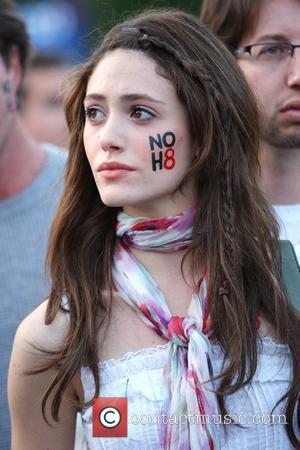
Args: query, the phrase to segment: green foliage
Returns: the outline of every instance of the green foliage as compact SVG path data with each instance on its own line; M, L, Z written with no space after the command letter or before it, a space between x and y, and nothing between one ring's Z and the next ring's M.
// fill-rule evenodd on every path
M92 0L93 7L98 20L99 26L102 32L108 31L113 25L122 20L146 9L163 8L177 8L191 13L195 15L200 15L200 10L201 0L151 0L147 1L143 0Z

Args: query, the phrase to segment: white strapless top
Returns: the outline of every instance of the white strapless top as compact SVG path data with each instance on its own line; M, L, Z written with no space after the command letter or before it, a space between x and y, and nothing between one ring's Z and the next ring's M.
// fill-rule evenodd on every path
M168 392L163 377L163 370L166 365L168 357L168 345L144 349L137 352L126 353L121 359L104 361L99 364L100 381L101 385L100 397L128 397L128 438L106 438L92 437L92 406L82 411L82 419L84 431L90 450L111 450L122 449L138 450L142 448L146 450L163 449L160 444L160 436L165 426L161 420L157 423L169 399ZM227 398L227 410L242 426L224 424L218 425L219 429L222 450L287 450L293 448L287 436L285 429L284 403L282 402L272 411L277 402L287 392L291 376L291 359L288 346L274 343L271 338L267 337L258 342L258 367L251 384L241 389L233 395ZM84 390L85 401L89 401L94 395L94 382L90 369L82 367L81 378ZM212 363L215 375L220 374L222 370L223 356L221 348L217 345L212 345Z

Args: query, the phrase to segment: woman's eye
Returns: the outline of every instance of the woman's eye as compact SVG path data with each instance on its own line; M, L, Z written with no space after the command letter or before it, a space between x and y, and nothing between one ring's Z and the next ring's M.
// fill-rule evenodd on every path
M154 115L154 114L147 110L143 108L139 107L135 107L132 112L131 114L131 118L132 117L139 120L147 120L155 116Z
M85 113L86 117L92 120L98 120L103 118L104 117L104 113L99 109L94 107L88 107L86 108L85 109Z

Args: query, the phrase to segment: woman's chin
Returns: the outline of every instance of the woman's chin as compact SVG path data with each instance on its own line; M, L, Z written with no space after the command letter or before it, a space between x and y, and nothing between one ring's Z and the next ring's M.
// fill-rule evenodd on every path
M123 198L125 197L118 196L102 195L100 194L101 201L107 206L110 207L122 207L128 203L128 199Z

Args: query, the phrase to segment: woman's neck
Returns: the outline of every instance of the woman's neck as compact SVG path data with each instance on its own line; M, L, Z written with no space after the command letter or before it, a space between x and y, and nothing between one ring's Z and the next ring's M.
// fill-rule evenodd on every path
M137 259L149 272L161 290L167 302L170 311L172 315L187 316L187 311L191 301L192 295L195 289L195 285L200 279L202 274L200 269L198 274L193 274L191 256L188 254L182 268L182 261L185 254L186 250L177 251L168 253L163 253L147 251L142 251L135 248L131 248L131 252ZM205 271L203 266L202 271Z
M130 216L134 217L138 217L157 218L177 215L195 206L195 201L192 188L191 186L186 186L186 188L181 191L177 190L172 196L165 197L161 197L158 199L146 201L141 204L124 206L123 211Z

